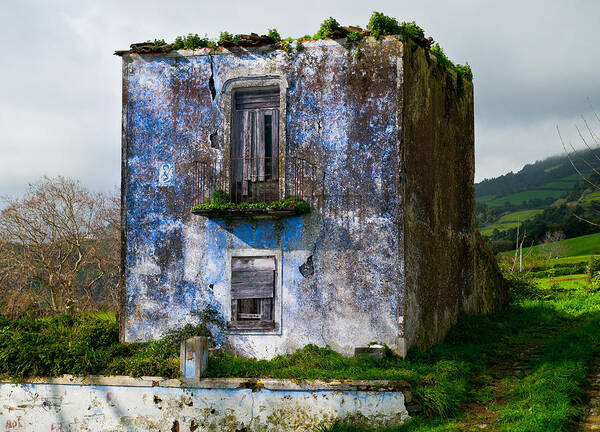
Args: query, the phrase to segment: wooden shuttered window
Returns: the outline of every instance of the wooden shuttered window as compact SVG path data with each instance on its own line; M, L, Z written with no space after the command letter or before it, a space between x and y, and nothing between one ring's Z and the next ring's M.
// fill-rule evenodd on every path
M231 319L228 323L228 328L241 330L266 329L274 329L273 308L276 269L274 257L232 257L231 266L231 304L232 310Z
M236 201L261 200L265 201L278 199L277 183L279 164L278 128L279 122L279 88L274 88L255 90L238 90L234 96L232 146L231 150L232 166L232 196Z

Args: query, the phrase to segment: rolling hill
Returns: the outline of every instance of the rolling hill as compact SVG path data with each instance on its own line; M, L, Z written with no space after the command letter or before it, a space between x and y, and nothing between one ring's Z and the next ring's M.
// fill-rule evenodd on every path
M593 227L579 219L596 219L600 214L593 213L592 208L600 209L600 190L594 189L577 173L566 155L552 157L524 166L519 172L513 172L491 179L486 179L475 185L477 218L478 226L483 235L496 242L514 239L517 225L528 232L530 242L539 243L546 232L555 231L564 232L567 237L575 237L600 231L599 227ZM589 151L571 155L578 168L586 178L600 185L600 180L593 169L600 171L600 161ZM506 244L499 248L506 251ZM587 166L584 160L590 163L591 167Z

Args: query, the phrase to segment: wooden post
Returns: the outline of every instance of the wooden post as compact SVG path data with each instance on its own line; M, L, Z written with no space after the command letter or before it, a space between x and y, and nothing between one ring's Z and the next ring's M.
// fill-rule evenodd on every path
M183 380L199 380L203 372L207 369L208 353L208 341L206 337L193 337L181 342L180 351L180 366L181 376Z

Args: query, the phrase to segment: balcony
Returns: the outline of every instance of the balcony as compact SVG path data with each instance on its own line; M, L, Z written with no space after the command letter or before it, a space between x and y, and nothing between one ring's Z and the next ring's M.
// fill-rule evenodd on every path
M310 204L320 197L321 191L319 174L315 165L302 158L286 157L285 163L279 164L279 158L263 157L265 158L230 158L223 160L195 160L192 165L194 191L193 200L193 213L211 217L227 216L232 217L266 216L271 217L292 216L306 212L307 204L298 204L302 202Z

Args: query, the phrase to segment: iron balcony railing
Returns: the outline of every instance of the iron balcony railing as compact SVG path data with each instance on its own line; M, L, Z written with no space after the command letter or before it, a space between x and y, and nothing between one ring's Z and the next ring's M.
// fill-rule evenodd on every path
M301 158L287 156L285 160L284 173L280 173L279 158L266 157L262 158L231 158L227 160L197 160L193 162L194 205L204 203L211 200L215 191L222 190L228 195L231 202L242 203L270 202L290 198L299 198L310 202L322 192L320 186L320 176L315 165ZM282 191L280 191L281 180L283 180Z

